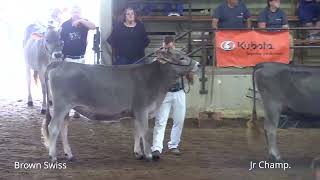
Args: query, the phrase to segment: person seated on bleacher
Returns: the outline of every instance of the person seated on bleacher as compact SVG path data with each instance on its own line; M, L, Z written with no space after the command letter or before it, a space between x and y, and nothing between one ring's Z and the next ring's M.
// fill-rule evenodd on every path
M246 6L242 1L236 0L226 0L220 4L215 10L213 16L212 24L212 28L216 29L217 28L244 28L248 27L249 28L251 27L251 23L249 19L250 17L250 13Z
M157 2L159 3L154 2L150 2L139 4L141 3L135 3L130 6L140 15L145 16L151 16L156 10L160 8L162 15L167 16L183 16L184 5L183 0L167 0L169 1Z
M268 3L266 8L260 12L260 13L257 20L258 22L258 27L261 28L288 28L288 20L287 16L284 11L280 8L280 0L268 0L267 3ZM277 31L279 30L273 29L268 29L268 31Z
M315 27L319 28L320 26L320 0L299 0L298 15L301 23L306 27ZM320 39L320 37L319 30L310 30L308 33L307 39L311 40Z
M173 0L175 1L166 2L164 5L164 15L169 16L183 16L184 5L182 0Z
M272 28L267 30L270 31L279 31L279 29L271 29L274 28L287 28L289 27L288 23L288 19L287 16L284 11L280 8L280 0L267 0L267 7L261 11L259 15L257 20L258 22L258 28ZM290 49L289 61L292 62L293 58L294 50L292 49ZM293 46L293 38L290 34L290 46Z

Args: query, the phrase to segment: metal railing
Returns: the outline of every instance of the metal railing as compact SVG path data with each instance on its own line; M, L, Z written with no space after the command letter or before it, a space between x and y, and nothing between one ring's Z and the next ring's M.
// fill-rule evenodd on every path
M215 46L213 42L213 37L208 37L212 39L205 38L205 33L213 33L217 31L224 31L233 30L248 31L252 30L259 31L268 31L272 30L283 31L301 31L316 30L320 30L320 28L299 27L287 28L256 28L252 27L254 28L219 28L215 29L211 28L198 28L190 29L187 31L183 33L176 38L176 42L182 39L186 36L188 35L188 38L192 38L191 37L192 32L201 32L201 39L200 37L201 42L200 47L197 47L189 52L188 55L191 56L196 53L200 51L202 51L202 55L201 62L202 67L201 78L200 76L199 80L201 83L201 88L199 92L201 94L207 94L208 90L204 87L206 87L206 81L207 83L208 79L206 76L206 70L207 58L209 55L207 49L212 48L213 48L213 53L215 52ZM314 45L295 45L289 47L292 49L301 49L320 48L320 40L318 41L313 41L317 43ZM188 47L192 47L192 39L188 39ZM212 57L213 64L215 64L216 59L213 54ZM212 42L208 44L207 42Z

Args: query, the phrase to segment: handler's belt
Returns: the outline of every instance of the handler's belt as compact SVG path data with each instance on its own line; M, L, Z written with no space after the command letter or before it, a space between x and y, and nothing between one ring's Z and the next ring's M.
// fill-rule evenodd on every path
M74 56L66 55L65 58L76 59L80 59L84 58L84 55L78 56Z
M171 88L170 87L169 92L177 92L181 90L183 90L183 88Z

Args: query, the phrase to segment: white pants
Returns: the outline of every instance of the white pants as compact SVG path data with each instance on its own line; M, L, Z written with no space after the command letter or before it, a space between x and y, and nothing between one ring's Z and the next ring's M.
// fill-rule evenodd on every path
M79 63L85 64L85 58L75 59L69 58L65 58L65 61Z
M172 106L173 113L172 111L173 125L171 132L170 140L168 143L168 148L170 149L177 148L180 142L180 138L182 133L184 122L186 110L186 96L184 91L182 90L181 90L177 92L168 92L157 114L155 119L155 123L153 135L153 145L151 148L152 151L159 151L161 154L163 147L163 143L166 126L169 115Z

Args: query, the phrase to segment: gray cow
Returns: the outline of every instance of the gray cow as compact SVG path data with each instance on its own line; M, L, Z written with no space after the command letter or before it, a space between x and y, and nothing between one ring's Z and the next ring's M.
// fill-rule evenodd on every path
M178 51L171 49L162 49L157 52L157 57L153 63L148 64L116 66L93 65L89 65L66 62L54 62L49 65L46 74L46 78L47 86L52 95L53 107L53 114L52 119L49 111L47 111L46 118L43 123L42 132L46 144L49 149L49 155L52 161L56 161L56 143L58 135L61 134L64 151L69 160L73 157L67 140L68 123L66 118L70 109L74 109L81 114L91 119L105 119L110 120L129 116L135 119L134 124L135 130L134 137L135 139L134 152L137 159L141 159L144 157L149 160L152 158L150 143L147 139L148 125L148 120L154 117L163 100L168 90L175 82L177 77L198 69L199 63ZM140 145L140 138L143 142L144 152L142 152Z
M260 93L264 108L265 114L264 127L269 153L272 159L277 161L281 160L281 158L277 145L276 133L281 113L287 111L296 113L296 114L316 116L320 117L319 105L320 99L320 88L319 84L320 80L320 67L312 67L292 65L288 65L280 63L263 63L256 66L253 73L253 89L257 84L257 88ZM254 90L253 113L253 117L251 121L249 121L249 126L253 131L250 132L257 132L258 128L256 122L256 104L255 99L256 93Z
M57 31L52 27L48 27L43 37L37 33L37 39L30 37L32 33L35 29L34 25L30 25L27 29L25 34L24 45L24 55L26 66L26 73L28 89L28 106L33 106L33 104L30 87L31 83L31 75L30 70L32 69L34 72L34 79L36 80L39 75L42 90L43 98L41 113L45 115L46 107L46 91L44 77L45 71L47 66L51 61L56 60L62 58L62 53L63 43L60 39L60 35L58 31Z

